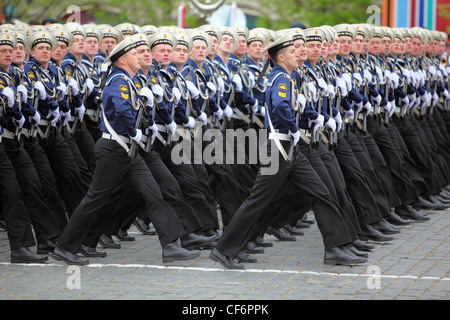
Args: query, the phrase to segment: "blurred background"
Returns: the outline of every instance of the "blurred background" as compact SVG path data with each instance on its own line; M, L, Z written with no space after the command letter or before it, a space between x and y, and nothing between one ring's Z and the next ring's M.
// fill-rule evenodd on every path
M115 25L126 22L139 25L174 26L193 28L207 23L219 26L245 25L249 28L262 27L273 29L287 28L292 26L311 27L323 25L335 25L341 23L368 23L393 27L407 27L420 26L450 33L450 0L354 0L350 1L320 0L208 0L83 0L76 1L56 0L0 0L2 10L1 17L2 23L12 23L18 21L32 25L56 22L63 23L76 20L81 23L91 23Z

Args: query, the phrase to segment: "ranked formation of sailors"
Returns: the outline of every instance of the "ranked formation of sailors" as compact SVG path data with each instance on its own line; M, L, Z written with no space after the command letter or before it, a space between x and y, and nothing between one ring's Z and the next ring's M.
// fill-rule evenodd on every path
M192 29L123 23L116 26L72 23L56 24L46 26L0 25L0 221L9 238L12 263L44 263L51 256L68 264L85 265L92 259L107 256L101 248L122 248L115 238L123 242L136 240L127 232L133 224L143 235L156 235L161 245L163 263L197 258L203 250L210 250L209 258L228 269L244 269L244 264L257 262L256 256L275 243L264 239L265 234L273 236L279 241L294 241L316 222L324 244L323 263L329 265L352 265L366 263L374 247L390 241L406 227L429 221L433 211L445 209L450 206L450 137L449 68L447 64L446 33L419 28L394 28L355 24L274 30L260 28L203 26ZM256 141L237 139L231 142L225 137L228 130L264 132ZM208 153L215 159L226 159L229 153L244 161L206 161L201 155ZM274 158L278 165L274 172L267 172ZM268 152L258 154L259 147Z

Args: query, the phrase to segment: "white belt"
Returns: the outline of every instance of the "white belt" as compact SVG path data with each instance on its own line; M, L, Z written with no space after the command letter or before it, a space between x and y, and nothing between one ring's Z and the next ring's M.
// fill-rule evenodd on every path
M39 125L47 126L50 125L50 121L49 121L45 119L40 119Z
M269 139L275 139L275 135L277 136L280 141L291 141L291 138L289 134L284 133L280 133L270 132L269 135Z
M115 140L113 136L111 134L103 132L102 134L102 138L108 139L111 140ZM127 137L121 135L117 135L122 139L122 141L129 144L131 143L131 139Z
M163 132L167 132L167 128L163 125L160 124L156 124L156 125L158 129L158 131Z
M311 137L311 131L307 129L299 129L299 131L303 132L305 136L310 137Z
M86 114L90 116L96 116L97 112L97 110L90 109L86 109Z

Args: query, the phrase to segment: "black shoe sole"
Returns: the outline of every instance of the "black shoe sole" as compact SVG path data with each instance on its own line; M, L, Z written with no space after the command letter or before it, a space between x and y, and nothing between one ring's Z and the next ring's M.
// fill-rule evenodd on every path
M181 244L182 247L188 250L201 250L201 249L206 247L213 243L213 242L217 240L214 238L209 241L203 242L205 243L198 244L187 246L183 246L183 244Z
M31 260L20 259L16 259L18 258L11 259L11 263L23 263L27 264L32 263L44 263L48 261L48 257L44 259L38 259L30 261Z
M89 254L82 251L79 251L79 253L85 257L89 258L90 257L94 257L103 258L107 256L107 253L106 252L102 253L94 254Z
M244 270L244 266L241 266L238 268L230 266L227 265L222 262L222 260L221 260L216 257L211 253L209 256L210 259L221 264L224 268L231 270Z
M198 257L200 254L200 252L198 252L188 256L174 257L164 258L163 256L162 261L164 263L171 263L176 261L180 261L189 260Z
M344 265L351 266L368 262L368 260L366 259L362 259L358 261L353 261L353 262L338 260L331 259L327 259L323 261L325 265Z
M265 232L269 235L271 235L278 239L280 241L296 241L296 239L294 238L282 238L277 235L273 232L269 231Z
M62 261L66 263L66 264L73 265L88 265L89 263L89 261L85 262L77 262L68 260L54 253L51 254L51 255L54 259L58 261Z

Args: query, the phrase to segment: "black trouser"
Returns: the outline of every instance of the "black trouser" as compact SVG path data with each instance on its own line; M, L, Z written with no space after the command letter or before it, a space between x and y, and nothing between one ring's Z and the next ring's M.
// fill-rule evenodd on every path
M207 200L205 194L209 191L203 187L210 187L206 185L209 180L201 182L198 179L205 179L204 175L198 176L196 171L191 163L190 155L180 154L180 159L184 158L183 163L177 164L172 161L172 147L164 146L157 138L154 143L155 150L160 156L165 165L176 180L181 190L185 202L191 206L196 214L202 225L200 229L207 229L214 228L217 224L217 213L215 208L211 207ZM165 137L164 132L163 135Z
M358 217L359 225L365 225L372 224L381 220L382 218L374 197L368 185L368 182L354 152L350 146L351 143L360 148L357 138L350 132L346 130L339 131L337 147L333 151L338 161L343 175L346 182L347 190L350 195Z
M326 145L322 142L318 145L317 149L312 148L302 140L297 144L300 151L308 160L311 165L327 188L337 207L341 213L349 231L355 236L360 232L360 228L355 210L353 206L352 201L346 189L345 183L337 161L332 153L328 149ZM292 201L292 195L296 193L293 190L288 196L284 190L280 196L285 199L280 201L277 196L276 201L281 205L277 208L271 208L270 210L276 213L277 219L271 224L277 227L281 227L287 223L295 225L298 219L302 217L313 206L313 198L302 197L296 201Z
M89 232L90 226L96 221L104 221L112 214L108 207L104 208L103 204L120 185L129 185L144 201L146 211L155 227L162 246L169 244L182 236L185 232L176 214L168 203L164 201L160 190L147 165L138 153L133 161L128 156L127 152L115 141L101 138L96 142L96 168L90 188L71 218L67 226L59 239L58 246L63 249L73 253L77 252Z
M379 116L372 116L367 118L367 129L374 139L385 162L391 174L392 180L392 187L398 199L394 199L394 197L389 197L391 206L397 206L401 204L407 205L417 201L417 196L413 184L406 169L406 162L403 156L408 156L402 153L398 144L398 138L396 133L388 128L393 128L391 124L385 126L385 125L380 122ZM387 193L388 197L392 191L388 191ZM386 190L390 190L388 187ZM384 185L386 188L386 183Z
M45 200L41 183L38 175L32 161L27 153L23 148L21 143L16 140L6 139L3 142L5 147L5 151L14 167L17 179L21 189L24 202L31 220L38 244L47 240L56 238L62 231L58 225L55 214L47 205Z
M24 144L24 148L32 161L39 177L45 200L48 206L55 214L59 226L62 231L64 229L68 221L66 210L58 192L56 180L46 154L38 142L38 139L33 139L22 136L22 140Z
M360 148L354 149L354 145L351 146L360 162L361 167L368 181L369 186L376 201L380 213L383 217L389 215L390 211L390 204L387 195L390 191L393 195L393 198L396 199L395 191L392 187L392 179L383 159L376 144L369 132L364 133L355 128L354 133L360 144ZM392 200L393 204L396 200Z
M79 170L82 183L85 193L88 190L92 180L92 176L93 172L91 171L80 150L76 140L74 136L70 133L66 127L61 129L61 135L66 141L72 153L74 159L77 165ZM78 131L79 129L75 129Z
M79 204L85 194L79 169L67 142L55 128L52 128L47 139L41 139L41 145L46 154L55 177L58 189L62 199L65 204L69 218ZM42 128L45 132L46 127Z
M16 177L14 168L5 152L3 143L0 143L0 202L2 205L3 218L7 227L7 233L9 241L10 249L13 250L23 247L29 247L36 244L34 238L32 230L31 223L27 210L23 202L20 187Z
M270 214L264 215L267 207L271 204L279 190L285 187L287 180L292 186L296 196L293 200L303 197L314 197L313 208L316 220L324 242L325 248L327 249L349 243L353 240L340 213L337 208L327 189L307 160L297 148L292 166L288 168L287 163L276 148L272 146L269 139L267 151L276 152L279 163L278 171L272 175L262 175L260 170L256 178L255 183L250 195L243 203L224 232L216 247L220 252L234 258L254 237L256 233L263 229L263 225L267 224L267 219L271 219ZM285 150L289 149L289 142L282 142Z
M405 119L401 119L395 116L392 118L400 133L411 156L411 158L420 170L420 173L427 185L427 189L422 195L426 196L435 194L440 192L440 185L436 178L436 166L430 156L430 147L420 125L416 119L414 114L410 113Z

